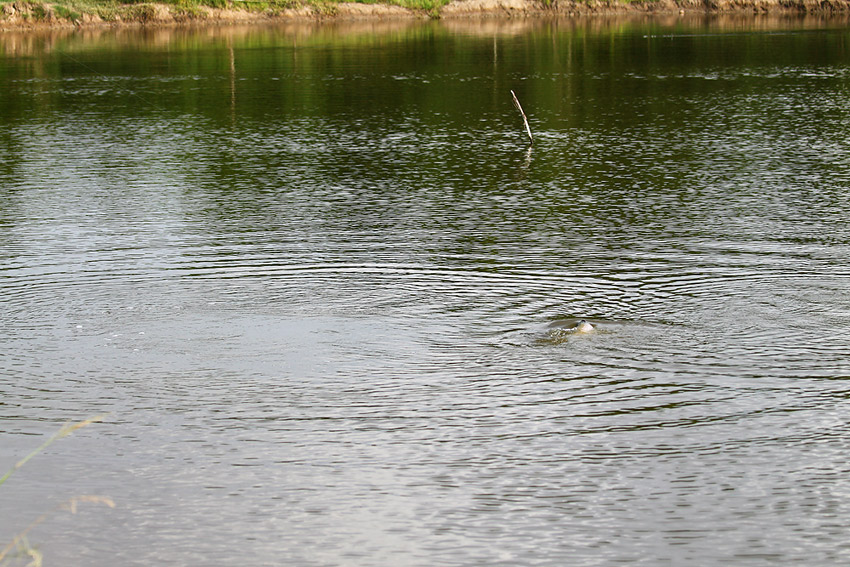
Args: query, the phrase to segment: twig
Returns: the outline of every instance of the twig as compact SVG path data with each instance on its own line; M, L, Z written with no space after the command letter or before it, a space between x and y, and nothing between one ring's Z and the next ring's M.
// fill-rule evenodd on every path
M531 144L533 145L533 138L527 118L513 90L511 90L512 99L515 106L520 113L522 117L526 132L529 138Z

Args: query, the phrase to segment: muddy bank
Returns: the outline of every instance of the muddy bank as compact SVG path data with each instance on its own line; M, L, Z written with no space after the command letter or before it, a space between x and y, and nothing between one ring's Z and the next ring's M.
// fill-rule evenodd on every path
M661 0L629 2L591 0L587 1L565 0L555 0L549 5L528 0L461 0L452 2L441 9L441 17L486 16L501 16L516 17L545 15L568 16L634 14L650 13L655 14L696 13L750 13L821 14L850 12L850 1L846 0Z
M273 23L277 22L423 19L436 18L452 20L491 18L514 19L549 17L576 17L606 15L732 13L778 14L850 14L850 0L666 0L640 1L627 3L614 0L553 0L549 2L534 0L454 0L440 8L424 11L388 4L335 3L305 4L294 7L258 10L236 6L226 9L197 5L190 9L172 4L150 3L124 4L111 9L109 13L90 13L75 11L61 4L26 2L0 3L0 30L100 27Z

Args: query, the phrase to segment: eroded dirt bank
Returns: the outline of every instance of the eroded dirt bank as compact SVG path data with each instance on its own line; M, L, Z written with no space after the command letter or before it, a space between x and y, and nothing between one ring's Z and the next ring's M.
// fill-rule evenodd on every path
M455 19L554 17L578 17L595 15L729 13L782 14L850 14L850 0L657 0L626 3L614 0L553 0L549 3L536 0L455 0L437 10L423 11L386 4L332 3L263 11L235 8L225 9L200 6L189 11L176 5L155 3L128 4L118 8L108 19L92 13L70 13L57 4L29 2L0 3L0 29L69 28L74 27L233 24L260 22L295 21L422 19L432 18Z
M843 0L662 0L629 2L591 0L586 2L573 0L555 0L549 5L528 0L457 0L442 8L440 17L454 17L468 15L520 16L543 15L575 16L601 14L702 12L707 13L752 12L757 13L809 13L846 12L850 11L850 1Z

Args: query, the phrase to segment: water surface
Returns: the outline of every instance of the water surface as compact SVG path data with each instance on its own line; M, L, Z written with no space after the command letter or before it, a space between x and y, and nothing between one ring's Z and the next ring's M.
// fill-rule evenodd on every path
M50 564L99 565L836 565L847 561L850 510L849 419L850 159L848 155L850 36L842 20L663 20L452 22L196 30L148 30L0 36L0 468L8 468L64 422L110 411L109 418L56 443L3 485L0 533L6 540L44 512L77 494L103 494L118 505L57 514L30 535ZM536 143L529 148L508 92L515 89L529 116ZM554 335L552 331L581 317L598 325L591 335Z

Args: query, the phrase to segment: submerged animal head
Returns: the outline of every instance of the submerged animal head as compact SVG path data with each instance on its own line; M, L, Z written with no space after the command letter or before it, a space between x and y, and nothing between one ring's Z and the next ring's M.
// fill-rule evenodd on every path
M581 333L586 333L591 332L596 328L591 324L586 321L587 320L582 320L577 323L575 327L573 328L574 332Z

